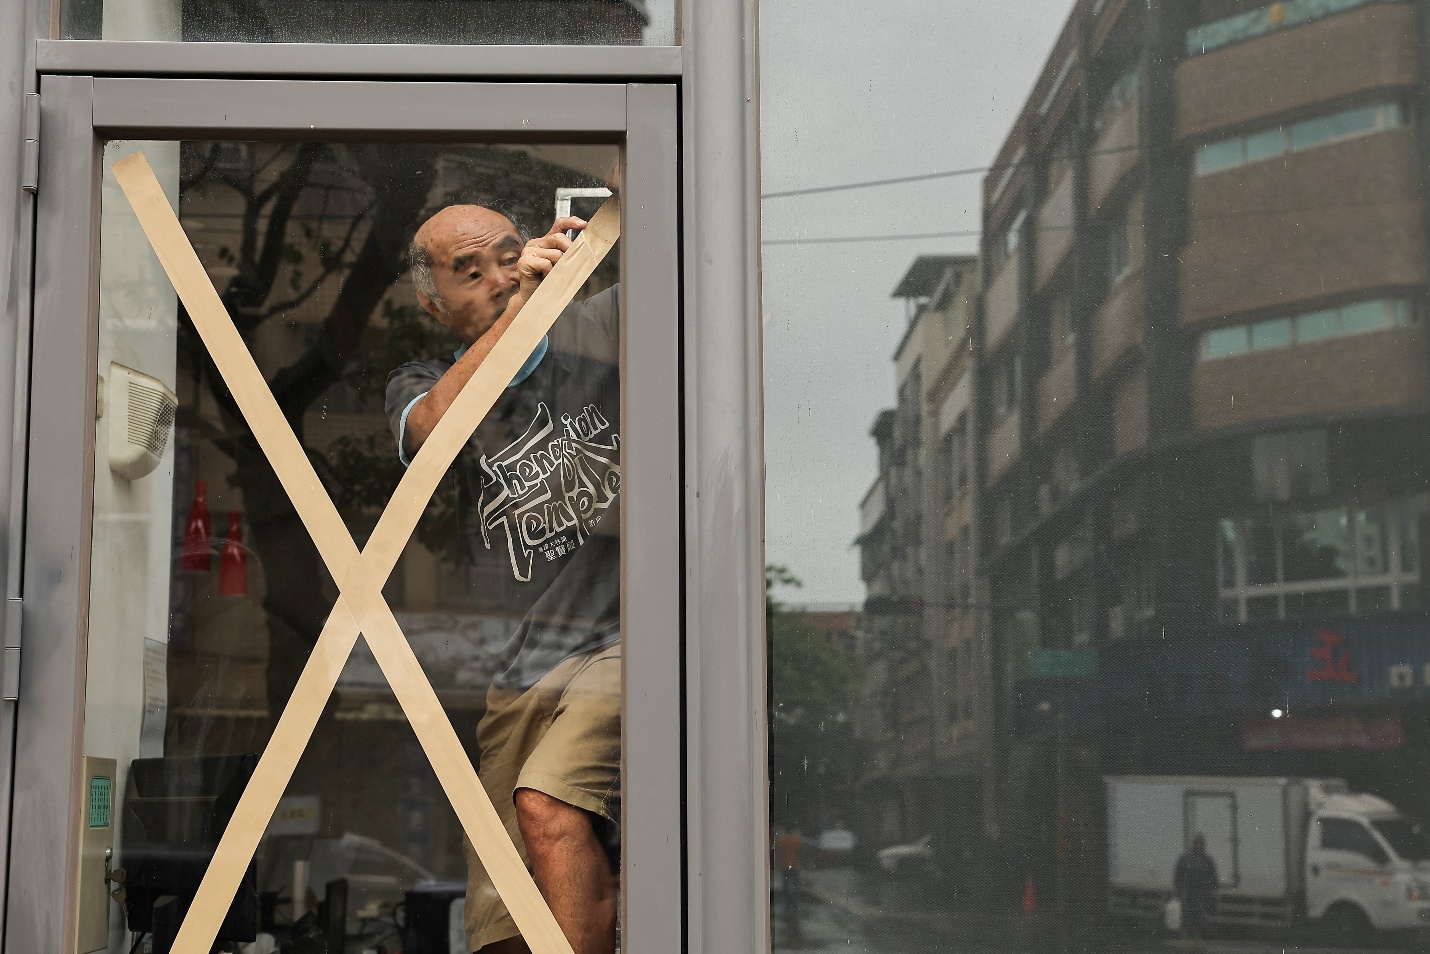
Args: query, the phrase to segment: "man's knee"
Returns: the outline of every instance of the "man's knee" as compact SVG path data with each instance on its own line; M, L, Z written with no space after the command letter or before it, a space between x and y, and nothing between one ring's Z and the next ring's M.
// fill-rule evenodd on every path
M576 839L583 840L595 838L591 823L585 811L538 790L522 788L517 790L514 796L518 825L529 852L540 855L558 845Z

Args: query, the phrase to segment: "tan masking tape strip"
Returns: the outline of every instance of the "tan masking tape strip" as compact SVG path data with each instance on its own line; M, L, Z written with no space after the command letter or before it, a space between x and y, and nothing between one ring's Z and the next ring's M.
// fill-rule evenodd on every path
M349 571L335 575L342 593L225 834L177 940L175 952L197 954L208 949L237 886L361 628L408 716L459 816L529 945L540 954L567 954L570 949L490 805L441 706L372 576L375 569L385 581L436 485L476 425L619 235L619 214L615 199L605 205L539 288L432 433L400 485L372 538L363 556L357 550L226 313L142 154L117 162L114 173L224 377L330 568L345 565ZM363 625L354 620L354 602Z

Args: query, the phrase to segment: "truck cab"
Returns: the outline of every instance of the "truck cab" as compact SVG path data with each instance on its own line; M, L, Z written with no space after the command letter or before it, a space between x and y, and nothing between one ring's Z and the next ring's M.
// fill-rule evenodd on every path
M1324 920L1334 933L1350 938L1372 930L1396 930L1430 926L1430 844L1420 827L1381 798L1365 794L1336 794L1326 796L1314 813L1307 831L1305 884L1307 916Z

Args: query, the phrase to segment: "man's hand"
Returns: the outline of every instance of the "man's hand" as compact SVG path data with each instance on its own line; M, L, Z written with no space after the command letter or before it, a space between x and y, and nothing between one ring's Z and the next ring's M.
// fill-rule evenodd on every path
M564 233L568 230L581 230L587 225L586 221L573 215L556 219L547 235L527 242L518 262L520 286L519 295L524 300L528 299L543 279L572 243Z

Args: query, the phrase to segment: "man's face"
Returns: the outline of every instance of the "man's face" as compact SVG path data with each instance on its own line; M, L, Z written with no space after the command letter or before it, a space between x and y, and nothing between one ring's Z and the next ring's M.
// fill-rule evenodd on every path
M486 332L503 313L519 285L517 265L524 245L511 221L501 214L480 206L461 205L448 207L438 212L420 228L415 239L428 250L440 304L419 291L418 299L423 308L451 330L465 343L470 344Z

